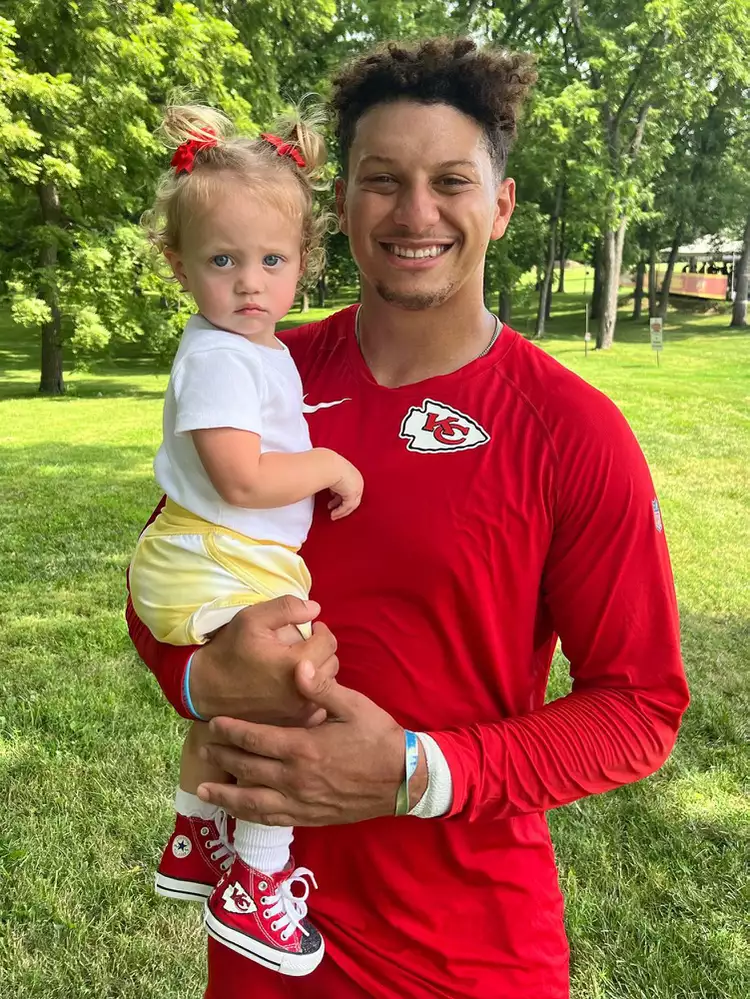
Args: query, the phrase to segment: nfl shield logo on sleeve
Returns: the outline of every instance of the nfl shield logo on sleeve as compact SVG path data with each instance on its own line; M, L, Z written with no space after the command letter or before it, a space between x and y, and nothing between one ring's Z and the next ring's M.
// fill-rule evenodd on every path
M658 500L655 497L652 501L652 507L655 525L657 530L661 533L663 530L663 524Z

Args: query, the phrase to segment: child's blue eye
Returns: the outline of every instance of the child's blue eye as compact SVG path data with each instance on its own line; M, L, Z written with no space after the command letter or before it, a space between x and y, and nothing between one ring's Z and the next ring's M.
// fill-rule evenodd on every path
M214 265L220 268L225 268L231 264L231 257L224 254L216 255L211 259Z
M263 262L264 266L273 268L282 262L282 258L278 255L273 254L269 254L263 257Z

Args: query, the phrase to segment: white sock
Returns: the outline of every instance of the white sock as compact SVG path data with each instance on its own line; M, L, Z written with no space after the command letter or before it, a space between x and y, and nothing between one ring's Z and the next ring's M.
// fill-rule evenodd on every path
M209 820L214 819L219 809L216 805L202 801L194 794L185 791L178 787L175 797L175 810L180 814L187 817L195 817Z
M269 826L238 820L236 826L234 837L234 846L239 858L249 866L266 874L273 875L284 869L290 859L290 846L293 839L293 828Z

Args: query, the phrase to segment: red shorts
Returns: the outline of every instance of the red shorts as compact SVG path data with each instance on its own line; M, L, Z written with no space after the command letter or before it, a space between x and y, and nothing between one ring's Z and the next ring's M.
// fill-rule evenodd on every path
M327 954L318 968L308 976L296 978L284 976L264 968L224 947L209 937L208 964L208 986L203 999L370 999L369 994L365 992L338 968Z

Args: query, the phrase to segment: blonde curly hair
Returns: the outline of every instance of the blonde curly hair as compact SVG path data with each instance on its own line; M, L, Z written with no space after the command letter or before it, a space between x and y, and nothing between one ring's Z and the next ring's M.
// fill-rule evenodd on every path
M274 120L269 131L299 153L304 161L303 167L290 155L280 155L275 145L262 137L252 138L236 134L229 118L219 110L201 104L170 103L166 108L159 132L167 147L175 150L189 140L210 141L212 145L196 150L190 173L172 167L160 177L152 210L145 213L142 220L152 245L162 254L167 250L179 250L185 221L218 190L222 179L228 174L246 183L253 194L299 221L301 225L304 279L312 282L324 266L323 238L330 224L330 216L316 205L315 192L327 189L323 168L327 158L324 140L319 130L325 120L322 108L309 105Z

